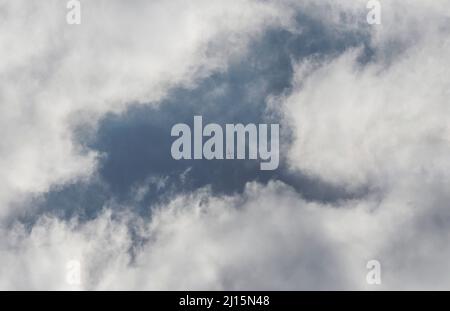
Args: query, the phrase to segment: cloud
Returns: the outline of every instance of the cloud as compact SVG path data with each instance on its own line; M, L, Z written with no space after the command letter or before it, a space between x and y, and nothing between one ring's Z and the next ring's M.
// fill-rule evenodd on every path
M290 172L283 168L273 172L261 172L256 161L176 161L169 157L172 140L168 139L172 125L182 122L191 124L194 115L202 115L207 122L226 123L280 123L279 113L266 113L277 109L268 109L275 98L290 86L293 75L292 60L320 53L320 57L335 55L348 48L369 42L363 29L335 34L335 30L321 21L301 15L291 27L302 31L289 31L281 27L271 28L249 42L246 51L228 64L226 70L214 73L196 84L194 88L178 87L171 89L158 106L137 104L128 105L125 111L119 114L108 113L99 121L95 135L86 135L84 129L76 128L77 140L87 148L103 155L97 172L100 178L92 178L87 182L77 182L55 187L33 206L33 214L29 213L27 218L32 219L44 211L56 213L61 217L70 217L73 213L94 216L104 200L135 201L133 188L150 186L145 184L150 178L166 178L165 187L149 187L139 204L126 204L137 211L147 213L148 206L165 199L173 193L189 192L210 184L213 194L241 192L248 181L257 180L264 183L271 179L282 180L293 186L309 199L326 200L354 196L354 192L346 194L340 187L332 186L300 174ZM289 127L282 123L282 145L280 153L284 156L289 147ZM187 178L180 180L179 174L190 168Z
M444 1L391 1L382 3L382 25L366 29L369 40L357 47L336 49L334 54L320 54L320 44L309 50L311 57L296 59L291 87L266 101L280 112L293 134L286 160L290 170L360 196L339 196L327 202L302 196L301 185L294 188L282 181L271 181L264 185L254 182L247 183L242 194L220 195L207 186L189 193L179 193L152 210L150 217L140 217L127 205L116 208L114 200L104 204L103 210L90 220L62 219L52 215L36 215L38 221L28 226L17 220L0 229L0 287L4 289L286 289L374 289L366 283L366 262L377 258L381 263L383 284L375 289L446 289L450 284L448 275L449 247L449 115L448 111L450 50L449 8ZM3 213L8 210L9 202L20 193L46 192L50 187L83 176L91 176L96 169L96 153L78 146L73 139L75 124L91 117L93 126L102 115L123 110L132 102L160 102L171 86L178 85L193 88L211 72L225 70L233 57L239 58L250 37L263 33L267 25L278 25L291 32L305 31L285 22L292 16L283 10L295 7L300 16L319 20L336 35L358 30L365 21L365 8L348 1L336 3L330 1L275 4L270 2L254 1L213 4L205 1L196 6L173 2L137 3L132 9L117 2L88 4L81 28L67 28L63 16L58 20L42 17L60 10L55 1L40 7L19 2L4 6L11 35L2 36L0 47L11 46L13 51L1 65L1 129L10 134L1 142L0 168L6 184L0 195ZM81 260L82 284L78 287L66 283L67 261ZM148 190L145 184L133 186L138 202ZM15 40L28 29L34 41ZM135 17L136 10L153 19ZM41 25L30 30L28 24Z
M338 57L318 64L312 59L302 60L298 63L293 85L294 90L287 97L283 108L288 119L294 126L296 138L289 155L291 166L321 177L328 181L353 187L361 186L368 183L375 186L403 181L404 176L416 177L426 173L435 174L448 171L449 135L447 104L449 86L448 73L450 38L448 29L437 33L428 34L426 25L423 35L418 36L415 43L410 43L405 51L399 55L392 55L395 61L389 64L375 55L375 60L363 67L357 62L360 50L349 50ZM384 30L377 34L382 39L386 31L390 37L392 33ZM422 11L414 13L420 17ZM408 37L408 32L401 37ZM443 20L436 19L437 24ZM380 49L383 54L383 45Z
M449 258L446 229L436 230L433 221L412 204L404 205L401 190L380 200L376 196L327 204L305 201L295 190L280 182L272 182L265 186L249 182L243 195L214 197L207 188L188 195L181 195L155 210L151 221L147 222L132 214L113 214L108 208L97 218L87 222L65 221L45 216L28 232L19 224L7 232L2 232L3 239L1 245L2 289L117 289L184 290L219 289L291 290L371 289L366 283L366 262L375 258L382 263L383 279L382 289L421 289L444 288L449 285L450 279L444 272ZM82 280L80 287L66 283L68 271L66 264L72 260L80 260ZM432 210L435 216L442 216L443 210L428 203L426 215ZM417 201L428 191L437 191L434 186L410 198Z
M356 219L347 222L355 233L379 245L372 254L380 259L385 270L386 288L415 289L448 288L449 280L441 275L448 257L447 241L449 224L447 215L450 155L448 100L450 83L449 68L450 33L448 23L449 10L439 2L430 5L412 1L407 4L393 1L382 8L383 20L381 27L376 26L372 33L371 48L374 52L372 60L363 65L358 61L362 49L350 49L335 58L319 61L313 58L300 60L297 64L291 92L280 100L287 122L292 125L294 140L287 158L291 168L333 184L345 187L349 190L366 189L367 193L361 204L367 205L376 197L373 208L375 212L368 219L383 229L377 235L367 236L357 231Z
M3 185L0 195L0 211L4 216L11 211L11 204L20 197L33 193L44 193L53 185L88 177L95 171L98 154L90 150L86 150L74 141L74 130L82 124L84 128L95 127L96 121L107 112L119 112L132 102L158 102L171 87L178 85L193 86L199 78L207 76L211 72L225 69L229 58L238 56L246 47L246 42L271 25L288 23L290 14L281 7L270 2L252 1L222 2L199 1L194 4L189 4L183 1L134 1L132 5L117 1L89 1L82 4L82 23L78 26L67 26L65 2L48 0L33 4L26 1L1 1L2 24L0 37L1 73L0 93L1 105L0 128L5 137L1 140L0 170L3 180Z
M207 188L188 195L179 196L154 212L151 222L145 223L127 214L115 217L107 210L94 220L80 224L73 220L69 223L52 218L42 218L28 234L20 225L6 233L2 246L3 288L52 289L66 288L73 289L66 281L66 263L74 259L82 260L83 289L249 289L333 289L349 287L355 280L348 273L345 258L351 259L354 253L349 251L346 241L351 231L337 226L336 221L344 223L350 218L364 220L364 212L360 210L350 210L343 212L331 207L304 201L295 191L283 184L277 182L264 186L254 183L248 184L244 196L213 197ZM365 273L359 275L359 284L365 283ZM12 283L8 281L16 274L21 275ZM348 244L355 249L358 238ZM361 223L360 230L369 230ZM132 232L138 237L134 242ZM364 268L364 260L359 265Z

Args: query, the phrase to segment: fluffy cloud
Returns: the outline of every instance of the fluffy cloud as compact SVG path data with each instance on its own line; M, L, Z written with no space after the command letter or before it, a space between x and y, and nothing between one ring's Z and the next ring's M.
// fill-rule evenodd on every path
M350 51L311 73L304 76L308 66L313 66L307 62L299 64L297 72L296 90L286 98L285 108L291 122L295 127L296 139L290 151L289 158L293 167L321 177L328 181L338 184L345 184L355 187L363 185L380 185L405 181L399 176L415 178L428 174L443 177L449 172L450 135L448 105L448 99L450 83L448 65L450 61L448 52L450 47L450 38L442 38L439 41L427 41L417 49L411 48L397 61L390 65L375 63L362 67L357 62L358 51Z
M415 42L409 42L402 52L386 59L384 42L392 38L391 28L376 29L373 47L376 51L374 61L362 67L357 60L360 51L352 50L323 64L318 64L311 60L303 61L297 65L294 90L287 98L283 108L295 128L296 139L290 151L289 159L293 167L321 177L328 181L353 187L369 184L376 186L405 181L400 177L419 178L427 174L444 178L448 169L450 128L447 102L450 88L449 69L450 31L443 27L449 18L444 14L434 18L434 22L423 25L423 33L415 33L415 28L401 33L397 38L399 42L416 34ZM412 23L422 20L423 10L408 11L409 6L404 5L405 18ZM405 22L402 15L396 20L391 20L395 12L386 8L383 21L394 26L396 21L401 25Z
M436 229L436 217L450 214L432 202L423 202L423 196L437 188L432 185L426 189L418 189L410 204L404 205L404 193L396 191L380 200L375 196L329 204L323 204L305 201L297 192L280 182L272 182L265 186L249 182L243 195L227 197L212 197L207 188L191 194L176 197L171 202L156 209L150 222L128 214L114 215L108 209L96 219L82 224L74 220L68 222L44 216L29 232L19 224L2 233L0 270L2 274L0 286L4 289L114 289L186 290L255 289L267 290L320 289L370 289L366 282L366 262L375 258L382 263L383 289L422 289L445 288L450 284L450 278L445 273L450 254L448 246L448 230L443 227ZM81 262L81 285L72 285L66 281L71 269L66 265L74 259ZM439 199L449 199L444 193ZM425 211L414 205L419 204Z
M282 183L271 183L266 187L250 182L243 196L223 197L212 197L207 188L186 196L180 196L155 211L151 221L146 223L129 215L121 215L120 220L115 220L108 211L91 222L80 224L75 221L69 223L46 217L41 219L28 234L20 224L4 234L5 238L0 247L3 253L1 263L3 279L2 288L57 289L77 289L66 282L68 270L66 264L74 259L82 263L82 289L251 289L330 289L360 287L365 284L364 259L371 258L371 245L365 243L367 238L383 231L370 221L370 208L355 201L342 210L335 208L340 206L325 206L305 201L294 191ZM358 225L351 228L344 226L347 221L357 221ZM137 238L133 242L132 231Z
M448 99L450 87L450 49L449 8L444 1L391 1L382 3L382 25L370 27L370 47L374 54L367 63L360 63L363 46L324 60L315 58L296 60L291 90L275 102L293 132L293 141L286 158L290 169L350 191L363 190L356 198L326 203L308 201L286 184L275 182L264 185L249 182L243 194L215 198L208 189L177 196L153 211L150 220L131 214L114 214L110 206L97 218L87 222L69 221L43 215L30 229L19 222L0 231L0 288L8 289L371 289L366 283L366 261L376 259L382 263L382 289L441 289L450 287L448 272L450 230L448 209L450 160ZM5 211L8 202L19 193L46 191L51 185L89 174L95 169L95 156L73 143L74 126L88 115L94 119L109 111L120 111L130 101L158 101L172 84L195 85L195 81L212 71L224 69L228 60L242 52L248 39L270 25L286 25L284 6L255 1L212 3L204 1L195 6L176 2L138 2L136 11L116 2L90 2L83 10L83 25L71 28L64 24L64 10L54 2L41 7L18 1L2 6L10 32L1 37L0 52L8 60L1 64L1 129L8 133L1 143L0 167L5 185L0 193L0 203ZM295 5L304 14L322 20L324 24L345 31L359 27L365 19L364 0L356 7L352 1L314 3L306 1ZM67 264L72 259L81 260L82 284L78 287L66 283ZM28 31L33 41L17 40L17 36ZM43 17L59 10L62 17L58 20Z
M441 273L447 270L445 263L449 261L448 235L448 196L450 164L450 136L448 99L450 87L450 54L449 7L440 2L425 4L414 1L406 3L393 1L383 5L383 24L373 29L371 47L375 54L369 63L362 65L358 58L363 50L354 49L347 51L339 57L320 62L314 59L302 60L296 64L296 73L293 83L293 90L282 99L282 109L288 122L294 127L294 141L288 155L288 162L291 168L352 191L363 189L368 193L361 203L366 206L375 196L374 215L368 218L383 230L368 239L379 244L378 250L374 252L384 265L387 288L447 288L450 280ZM356 222L349 219L347 224L358 234ZM386 215L381 218L375 214Z
M48 0L35 3L24 1L1 1L2 26L0 32L0 101L0 131L5 134L0 143L0 172L2 176L2 188L0 192L0 214L8 214L12 202L27 194L45 192L53 185L90 176L95 168L97 155L93 152L84 149L75 142L76 127L94 127L97 118L111 111L118 112L131 102L157 102L169 88L177 85L194 86L196 80L215 70L224 70L229 59L237 56L244 51L248 40L269 26L289 23L289 14L285 9L270 2L250 1L217 2L205 1L190 3L183 1L134 1L132 5L119 1L88 1L82 3L82 24L75 26L66 25L66 6L61 1Z

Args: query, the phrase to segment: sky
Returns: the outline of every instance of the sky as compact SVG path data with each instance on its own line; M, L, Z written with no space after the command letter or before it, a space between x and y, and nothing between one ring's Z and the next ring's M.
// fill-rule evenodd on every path
M0 290L448 290L450 286L450 110L450 1L381 0L381 24L369 24L366 17L370 11L365 0L322 0L144 1L94 0L81 2L81 24L68 25L66 1L0 0L0 154ZM205 124L280 124L280 164L276 170L261 171L259 160L173 160L171 128L178 123L193 124L193 117L201 115ZM380 263L381 285L367 282L368 262L374 260ZM76 264L79 281L69 278Z

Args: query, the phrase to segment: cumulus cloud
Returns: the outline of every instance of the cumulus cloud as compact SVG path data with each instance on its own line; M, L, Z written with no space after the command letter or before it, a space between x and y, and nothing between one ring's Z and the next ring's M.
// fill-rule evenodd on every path
M448 213L450 159L448 98L450 87L450 50L449 7L446 1L423 2L410 0L382 2L382 24L368 28L369 46L349 49L338 55L293 60L294 72L291 88L272 102L294 134L286 158L289 169L350 191L364 189L361 196L324 203L308 200L284 182L273 181L266 184L248 183L243 193L226 196L214 195L207 187L191 193L177 195L153 210L149 219L125 212L117 214L109 202L99 216L89 221L65 220L42 214L31 228L17 221L0 231L0 287L4 289L264 289L373 289L366 282L366 262L375 258L382 264L382 289L446 289L450 284L448 273L450 226ZM274 4L268 1L200 2L196 5L174 2L137 2L133 9L118 2L89 2L80 28L66 28L63 13L60 21L43 17L63 10L54 2L39 7L18 1L1 5L10 32L0 37L0 55L7 55L7 60L1 64L1 128L10 134L1 143L0 167L5 185L0 195L3 212L16 194L48 191L49 186L82 176L90 176L95 169L95 154L76 145L73 139L73 124L88 113L94 124L100 114L123 109L132 101L158 101L173 84L195 87L195 82L212 71L225 69L230 58L239 56L249 38L264 30L266 25L277 25L296 32L285 20L292 16L284 10L288 7L344 32L359 28L365 20L365 2L333 1ZM77 287L67 283L67 261L80 260L82 281ZM35 43L16 37L28 30ZM148 190L136 185L136 202ZM360 61L365 48L374 52L368 60ZM31 30L31 22L41 26ZM5 53L8 46L16 53Z
M378 51L383 55L365 66L361 66L356 60L361 51L350 50L338 57L317 65L313 60L303 60L298 64L293 85L294 91L288 95L284 104L286 115L294 125L296 138L288 156L293 167L321 177L330 182L356 187L366 184L391 187L390 183L405 182L404 177L415 178L426 175L444 177L448 171L449 137L448 97L450 84L448 66L449 62L450 35L448 29L442 28L448 20L448 16L442 15L423 26L423 33L418 33L414 42L410 42L400 55L391 55L392 63L385 63L383 44ZM374 42L374 48L378 48L378 42L392 36L391 27L375 31L379 41ZM420 20L424 10L410 12L405 5L406 20ZM385 8L385 20L395 26L395 21L389 19L397 15ZM398 37L398 41L413 35L407 32ZM405 22L400 14L399 23Z
M78 289L219 290L223 289L300 290L370 289L366 282L366 261L376 258L383 264L383 289L420 289L445 288L450 283L450 278L444 274L449 257L447 242L448 234L444 228L436 230L433 221L423 216L431 211L437 216L441 211L430 202L419 207L428 208L428 212L415 208L413 203L404 206L402 193L393 193L379 201L378 197L324 204L306 201L293 189L281 182L272 182L265 186L249 182L243 195L213 197L207 188L188 195L179 196L156 210L150 222L123 213L116 218L107 208L97 219L82 223L73 220L68 222L44 216L28 233L20 224L1 234L5 237L1 244L2 289ZM81 285L72 285L67 282L67 263L78 259L81 264ZM418 191L413 200L419 200L427 191Z
M448 51L450 46L448 38L425 43L420 49L412 48L398 61L387 67L382 63L374 63L361 68L357 62L358 51L350 51L318 69L306 77L302 77L306 67L312 65L307 62L299 64L297 74L298 90L289 95L286 101L286 111L296 129L296 138L289 155L292 166L322 177L331 182L356 186L367 184L384 184L390 182L402 182L399 176L417 176L428 173L435 174L448 172L449 140L448 94L449 86L447 63L449 63Z
M0 212L4 216L12 202L25 195L47 191L51 186L91 175L95 169L97 156L94 152L81 148L74 140L74 128L78 126L94 126L99 117L110 111L118 112L132 102L156 102L162 98L169 88L177 85L194 86L196 80L213 71L226 69L227 60L238 55L245 49L247 41L268 26L288 23L290 14L282 7L269 2L253 1L214 2L200 1L191 4L184 1L135 1L131 4L118 1L88 1L82 3L82 24L75 26L66 25L66 6L61 1L48 0L35 3L24 1L4 1L0 3L2 22L0 38L1 105L0 128L5 137L1 141L0 169L3 185L0 195Z
M42 218L28 234L20 225L6 233L1 248L5 255L2 259L3 288L55 289L72 287L66 282L66 263L74 259L81 260L83 280L80 289L193 289L334 289L365 284L365 274L353 275L355 269L350 265L354 262L364 269L362 258L370 258L369 246L363 243L364 238L341 224L358 219L359 224L356 228L364 233L374 231L374 225L370 225L368 206L357 209L359 202L353 202L355 209L339 209L305 201L289 187L281 183L271 183L267 186L249 183L243 196L221 197L212 197L208 189L202 189L190 195L180 196L155 211L151 222L145 223L123 214L119 220L114 220L108 210L93 221L82 224L73 221L69 223L49 218ZM145 243L133 243L131 230ZM15 275L21 275L12 283L8 282Z
M371 45L375 52L373 60L363 66L358 60L362 50L350 49L338 57L319 62L314 59L301 60L297 63L292 92L283 99L282 108L287 120L294 128L294 141L288 155L290 167L348 189L368 189L368 195L377 197L378 203L374 207L379 213L389 215L384 221L375 216L371 219L390 234L384 238L385 234L376 235L370 239L380 244L378 254L390 271L385 274L393 288L445 288L448 284L448 279L439 275L448 260L448 247L444 246L448 235L448 223L447 212L450 157L448 99L450 86L449 71L450 32L448 28L449 7L440 2L425 4L412 1L406 4L394 1L383 5L383 24L373 29ZM398 223L392 223L399 212L403 220Z

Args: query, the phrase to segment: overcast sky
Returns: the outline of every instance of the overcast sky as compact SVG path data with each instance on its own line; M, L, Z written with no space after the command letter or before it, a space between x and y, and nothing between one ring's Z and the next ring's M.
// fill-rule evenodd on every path
M219 290L333 290L450 289L450 1L393 0L381 1L381 25L367 24L367 1L298 0L148 1L91 0L81 2L81 25L67 25L65 0L0 0L0 256L0 290L34 289ZM172 126L177 123L193 124L193 115L202 115L205 123L280 123L280 166L274 171L260 171L259 160L174 160L170 154ZM366 282L368 260L378 260L381 265L382 285L371 285ZM80 262L81 284L67 282L68 262Z

